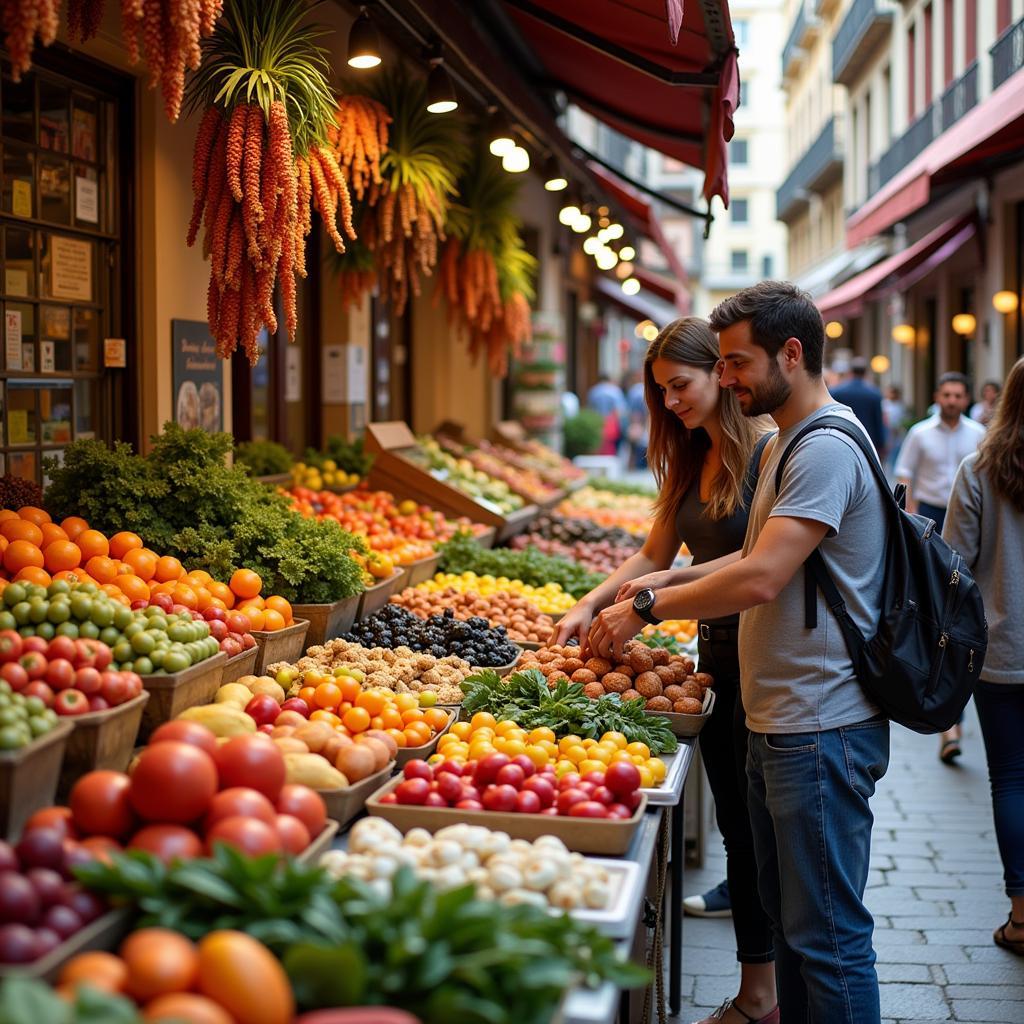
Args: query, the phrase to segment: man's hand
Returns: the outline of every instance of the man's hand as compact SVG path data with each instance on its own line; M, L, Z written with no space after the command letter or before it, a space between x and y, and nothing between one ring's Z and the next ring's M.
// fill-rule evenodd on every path
M607 608L598 615L590 629L587 647L599 657L610 658L621 653L623 646L642 629L644 622L634 610L631 601L622 601Z
M615 598L616 602L631 600L643 589L658 590L673 585L677 575L676 570L663 570L646 574L623 584L619 589Z

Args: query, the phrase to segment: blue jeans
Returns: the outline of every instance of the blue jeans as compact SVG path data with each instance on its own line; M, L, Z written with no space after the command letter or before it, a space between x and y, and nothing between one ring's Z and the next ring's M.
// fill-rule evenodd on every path
M975 687L974 696L985 745L992 795L996 836L1003 865L1007 896L1024 896L1024 744L1024 685L992 683L981 681Z
M762 903L773 924L781 1024L880 1024L879 990L872 944L873 918L862 902L868 875L873 817L868 803L878 780L886 773L889 757L889 724L877 719L837 729L799 734L751 735L748 750L749 805Z
M936 525L936 531L941 534L947 512L947 507L934 505L919 500L917 508L919 514L934 521Z

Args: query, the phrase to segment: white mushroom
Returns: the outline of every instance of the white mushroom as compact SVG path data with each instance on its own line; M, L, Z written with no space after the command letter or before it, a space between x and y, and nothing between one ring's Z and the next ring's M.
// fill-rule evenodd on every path
M583 892L579 884L575 880L567 879L555 883L547 893L547 899L551 906L561 909L569 910L579 907L583 902Z
M422 847L427 845L433 841L434 837L425 829L417 827L410 830L405 836L404 841L404 845L412 847Z
M496 864L492 863L488 865L489 880L491 887L496 891L502 891L520 888L523 883L522 873L514 865L503 862Z
M523 904L528 904L544 908L548 906L547 898L541 893L519 888L515 888L502 893L499 899L501 903L509 906Z
M528 859L522 869L522 873L524 885L532 891L545 892L557 879L559 874L558 867L542 856L535 856Z
M344 873L348 855L345 851L339 850L329 850L320 858L320 866L322 867L335 877L337 877Z
M476 852L472 850L465 850L462 855L460 862L463 869L468 872L475 869L479 868L481 862Z
M585 885L583 891L583 897L587 907L594 909L603 909L609 905L611 894L610 886L606 882L598 880L592 880Z
M444 889L455 888L465 885L467 880L464 870L457 864L449 864L437 871L435 882L436 887Z
M529 841L521 839L512 839L508 847L510 851L520 855L530 855L533 851L533 846Z
M534 841L533 846L535 850L550 850L562 853L568 853L567 848L561 839L555 836L546 834L539 837Z
M480 849L483 855L484 859L507 851L512 843L510 837L506 832L500 831L491 832L485 829L480 829L483 834Z
M372 873L375 878L382 879L390 879L396 872L398 868L398 860L392 856L377 856L372 862Z
M457 841L447 839L435 841L430 848L430 857L433 864L439 867L447 865L456 864L461 861L463 854L463 849Z

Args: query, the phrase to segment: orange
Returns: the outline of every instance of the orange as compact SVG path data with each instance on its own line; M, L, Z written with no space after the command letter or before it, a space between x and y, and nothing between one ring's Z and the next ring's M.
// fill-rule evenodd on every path
M261 610L265 608L265 602L262 596L258 595L250 598L242 598L240 599L243 604L257 608Z
M238 569L233 574L230 581L230 589L238 596L244 598L255 598L260 592L262 588L262 581L258 574L249 569Z
M403 722L407 725L413 722L423 721L425 712L417 707L403 711L402 716Z
M220 599L215 597L211 598L210 605L221 609L225 611L229 610L226 604Z
M44 510L35 506L25 505L18 510L18 516L24 520L31 522L38 526L51 521L50 515Z
M158 557L155 553L146 549L131 549L123 555L123 562L132 568L136 575L147 582L154 578Z
M302 686L298 693L298 697L306 702L311 707L314 703L314 696L316 691L316 687L310 686Z
M80 533L89 529L89 524L81 517L72 516L64 519L60 524L71 540L75 540Z
M373 730L382 730L384 727L384 722L382 716L378 715L371 718L370 727Z
M381 714L389 702L383 693L372 690L361 691L355 701L355 706L364 709L372 716L377 716Z
M264 614L262 610L253 604L249 603L241 606L236 609L248 618L251 630L258 631L264 629Z
M272 595L266 599L265 608L279 613L286 624L290 623L293 617L293 613L290 603L285 599L277 595Z
M233 608L236 599L234 593L226 584L216 581L211 581L207 584L207 588L215 600L220 600L227 609Z
M42 568L44 564L43 552L34 544L26 540L17 539L10 542L3 553L3 565L9 572L16 573L26 567L33 566Z
M411 747L417 747L426 744L431 738L431 731L429 726L424 722L413 722L405 727L403 731L407 738L407 745Z
M423 719L434 731L438 731L442 729L447 725L448 719L448 713L442 709L435 707L425 710Z
M474 731L482 727L490 727L493 729L497 724L496 720L493 715L488 712L481 711L474 714L471 720L471 726Z
M287 624L283 616L278 612L272 609L267 609L262 612L263 616L263 629L267 631L276 631L284 628Z
M394 708L384 708L381 714L382 726L385 730L395 729L400 730L404 724L402 721L401 714Z
M341 723L341 719L335 714L329 710L321 708L312 712L310 716L310 721L323 721L327 722L333 727L337 728Z
M198 606L198 599L194 590L190 587L179 582L171 592L171 597L176 604L180 604L191 610L195 610Z
M81 551L74 543L68 540L55 540L43 549L45 567L52 573L74 570L81 564Z
M199 943L197 990L224 1008L232 1020L249 1024L288 1024L295 1019L295 1004L292 988L281 964L260 942L242 932L220 930L207 933Z
M134 575L118 575L113 583L132 602L141 600L148 601L150 596L149 588L145 581Z
M121 531L112 536L109 543L110 549L110 554L117 559L123 559L128 551L142 549L144 545L141 537L134 533L129 531Z
M176 992L162 995L148 1003L142 1010L142 1017L146 1022L173 1021L186 1021L190 1024L234 1024L234 1019L223 1007L208 997L189 992Z
M117 569L113 560L105 556L97 555L89 558L85 565L85 569L91 576L102 584L112 583L117 576Z
M197 581L197 583L191 585L199 585L204 586L213 580L210 573L203 569L199 569L197 570L193 570L188 573L188 577Z
M128 975L126 983L126 991L142 1004L160 995L173 992L185 992L193 987L198 976L199 958L195 946L190 940L176 932L161 928L148 928L131 933L121 946L120 953L126 964Z
M7 539L0 534L0 556L5 551L9 543Z
M75 539L83 554L83 558L87 560L95 556L108 556L110 548L107 538L98 530L88 529L81 532Z
M0 522L7 521L5 520L20 518L14 510L6 509L0 509Z
M341 692L339 687L335 683L326 682L319 685L315 688L313 702L318 708L329 709L336 708L341 700Z
M65 964L59 975L59 984L77 985L84 982L107 992L122 992L127 982L128 968L122 959L112 953L97 951L88 951L75 956Z
M352 733L362 732L369 728L371 716L365 708L357 707L353 707L344 714L342 718L342 722Z
M63 570L53 573L53 581L65 581L71 584L85 582L85 573L81 570Z
M361 685L359 681L349 676L339 676L335 681L341 690L343 700L348 702L354 704L362 690Z
M164 556L159 558L156 564L155 571L155 577L159 582L177 581L185 574L182 566L179 560L172 556Z
M0 533L10 541L21 540L27 541L37 546L42 546L43 540L43 534L39 527L33 523L19 518L5 520L0 525Z
M48 586L52 581L50 574L45 571L45 569L35 566L26 566L20 570L14 577L15 581L27 581L42 586Z
M122 591L112 583L104 583L100 582L100 590L111 597L120 599L123 595Z
M60 540L67 541L69 539L65 531L59 525L52 523L38 524L43 536L43 540L40 546L45 550L47 546L55 540Z
M115 560L114 559L118 575L131 575L133 576L137 575L134 569L131 565L123 561Z
M204 586L199 586L194 588L197 599L197 610L204 611L212 605L213 598L208 589Z
M386 733L394 739L399 748L404 748L408 746L408 740L404 732L397 728L386 728Z

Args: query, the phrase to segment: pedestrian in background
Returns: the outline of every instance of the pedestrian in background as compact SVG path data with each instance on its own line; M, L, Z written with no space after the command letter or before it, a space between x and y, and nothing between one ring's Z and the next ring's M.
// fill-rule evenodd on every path
M627 413L628 420L627 431L627 439L629 443L629 469L647 469L646 453L649 441L649 416L645 393L643 371L636 371L626 391Z
M970 410L970 418L988 428L993 416L1000 394L1000 387L998 383L993 381L988 381L982 386L981 400L973 405Z
M602 374L595 385L587 393L587 406L601 415L605 419L600 454L605 455L617 455L625 431L626 411L626 400L622 388L606 374Z
M849 407L863 426L871 439L880 458L885 449L886 435L881 392L866 380L868 369L868 361L858 355L851 360L849 377L830 391L835 400Z
M908 486L907 509L934 520L939 531L943 529L948 503L957 471L963 459L975 452L985 432L985 428L964 415L969 405L969 390L967 378L962 374L950 372L940 376L934 397L939 410L936 414L914 425L910 430L900 452L895 471L897 479ZM961 754L962 730L960 722L940 735L939 757L945 764L952 764Z
M990 635L986 658L974 695L988 762L996 834L1011 910L1007 921L993 933L995 944L1024 956L1024 719L1024 580L1020 574L1024 561L1024 360L1019 360L1008 375L1005 392L978 450L964 459L956 476L943 535L963 556L981 590Z
M892 385L888 387L882 402L883 416L886 428L887 440L885 463L890 470L895 466L902 443L906 433L904 423L907 416L907 410L902 398L902 393L900 387Z

